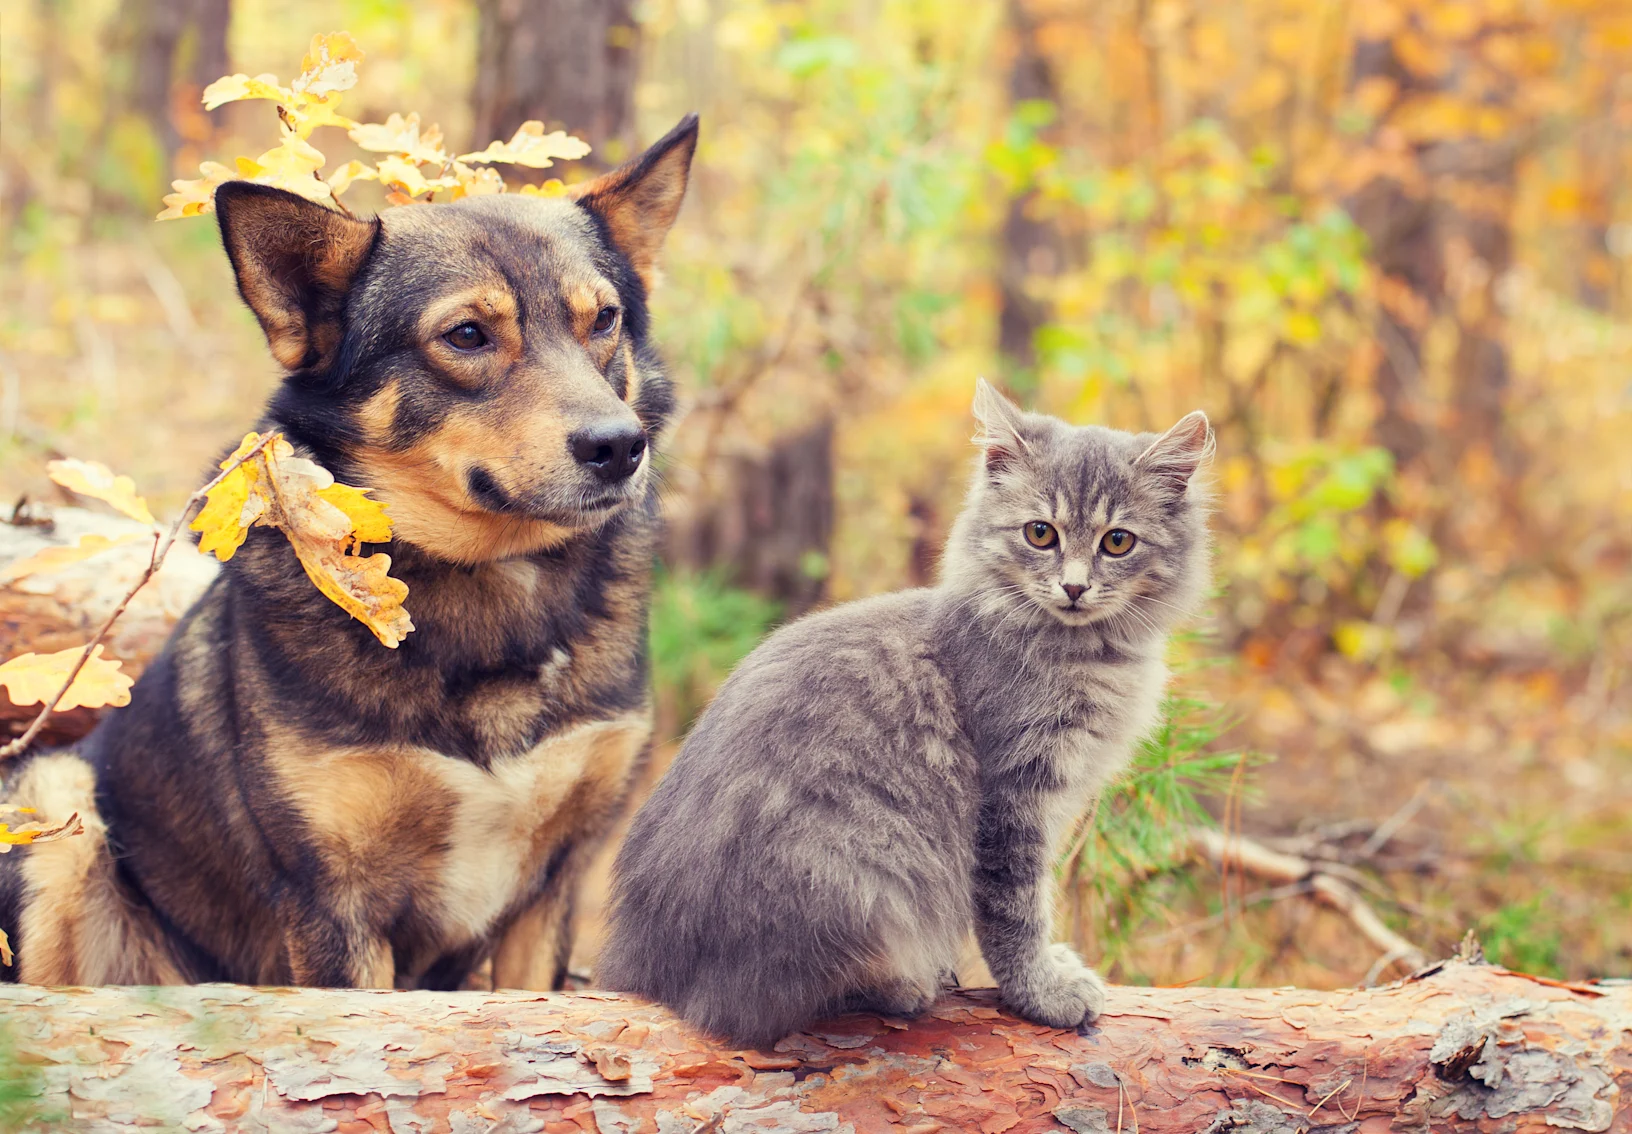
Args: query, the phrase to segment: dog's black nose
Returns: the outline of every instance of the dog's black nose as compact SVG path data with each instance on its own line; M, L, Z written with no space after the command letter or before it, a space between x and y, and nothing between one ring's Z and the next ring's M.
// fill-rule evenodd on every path
M638 425L622 422L595 424L569 437L569 447L574 457L601 479L608 482L620 481L632 475L640 465L647 447L647 435Z
M1078 584L1062 584L1062 588L1073 604L1088 590L1086 586Z

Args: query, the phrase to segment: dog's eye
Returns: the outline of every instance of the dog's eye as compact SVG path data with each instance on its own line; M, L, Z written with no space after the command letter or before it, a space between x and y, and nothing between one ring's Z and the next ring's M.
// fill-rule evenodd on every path
M443 340L456 349L463 351L474 351L488 344L489 339L480 327L471 321L457 326L442 336Z
M1039 549L1046 549L1055 545L1058 541L1058 535L1056 529L1051 524L1041 521L1028 522L1024 527L1023 531L1026 541L1032 546Z
M1105 534L1101 541L1101 548L1109 555L1113 557L1120 557L1131 551L1136 542L1136 538L1132 533L1122 529L1113 529Z
M598 312L593 325L593 332L598 335L610 331L617 321L620 310L614 306L605 306Z

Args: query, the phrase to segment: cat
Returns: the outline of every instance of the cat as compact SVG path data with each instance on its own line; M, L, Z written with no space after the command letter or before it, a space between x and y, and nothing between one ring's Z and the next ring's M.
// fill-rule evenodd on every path
M1097 1018L1106 1003L1102 980L1065 944L1051 944L1051 864L1075 821L1156 720L1166 677L1163 656L1168 630L1198 605L1206 588L1209 551L1204 490L1191 480L1212 450L1206 415L1193 411L1161 436L1082 426L1022 411L979 380L974 405L982 454L947 544L937 585L840 605L784 626L753 651L731 674L635 820L616 861L608 935L596 976L603 986L663 1001L695 1026L745 1047L764 1047L824 1016L855 1010L914 1016L932 1003L972 927L1006 1007L1038 1024L1071 1029Z

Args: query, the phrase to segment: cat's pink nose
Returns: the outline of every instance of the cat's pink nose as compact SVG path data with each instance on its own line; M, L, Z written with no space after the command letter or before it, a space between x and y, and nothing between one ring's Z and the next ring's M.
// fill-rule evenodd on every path
M1075 603L1088 588L1083 584L1062 584L1062 588L1072 602Z

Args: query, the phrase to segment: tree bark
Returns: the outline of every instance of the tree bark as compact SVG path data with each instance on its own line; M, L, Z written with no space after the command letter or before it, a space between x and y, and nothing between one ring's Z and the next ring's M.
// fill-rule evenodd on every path
M144 570L151 550L150 528L124 518L77 508L61 508L52 512L48 525L0 524L0 571L48 547L74 546L85 535L99 535L111 540L138 537L97 556L54 571L35 573L0 585L0 662L26 652L47 653L85 645ZM157 575L136 597L109 634L105 656L121 661L124 672L135 679L162 649L175 623L215 577L216 561L178 543ZM99 710L77 709L53 715L37 741L38 748L69 743L88 732L100 715ZM23 732L42 707L38 704L14 705L0 689L0 735L7 739Z
M542 120L547 129L563 128L585 138L608 165L626 156L633 141L633 92L636 76L638 35L633 0L478 0L478 56L473 98L475 147L494 139L507 139L526 119Z
M1566 986L1454 960L1420 977L1377 991L1112 988L1106 1015L1083 1035L1030 1025L1002 1013L992 991L950 993L916 1022L845 1016L783 1040L773 1052L737 1051L713 1044L660 1008L609 993L442 993L258 989L220 985L157 989L0 987L0 1109L19 1127L108 1131L138 1129L433 1132L542 1131L546 1134L767 1134L771 1132L1128 1132L1461 1131L1628 1131L1632 1122L1632 986Z
M1029 188L1013 197L1008 204L1001 234L999 338L999 353L1014 366L1029 372L1038 362L1034 337L1050 316L1049 306L1031 288L1032 278L1056 275L1063 267L1060 235L1052 221L1037 214L1037 193ZM1036 28L1023 0L1008 0L1009 23L1014 42L1014 54L1009 73L1009 96L1012 105L1033 101L1058 102L1058 94L1049 63L1038 44Z
M699 569L724 567L732 583L781 601L789 617L802 613L823 600L836 507L834 495L833 421L825 419L806 429L778 437L761 452L743 451L722 455L717 462L718 474L710 479L717 491L691 501L689 507L669 519L666 560Z

